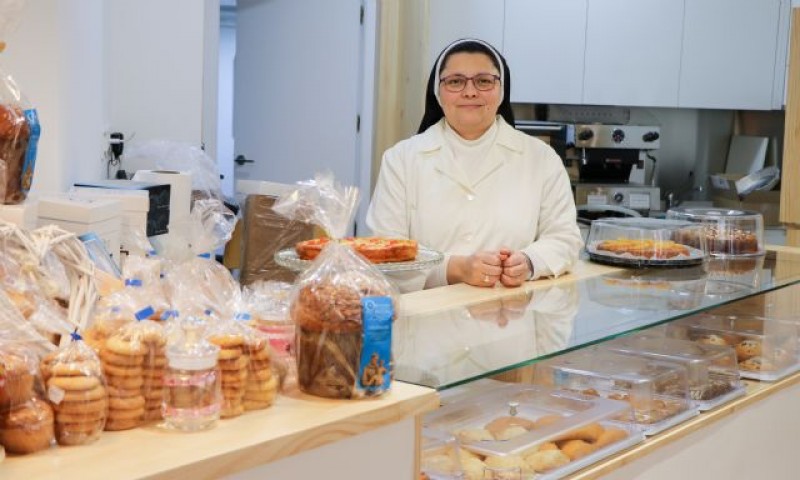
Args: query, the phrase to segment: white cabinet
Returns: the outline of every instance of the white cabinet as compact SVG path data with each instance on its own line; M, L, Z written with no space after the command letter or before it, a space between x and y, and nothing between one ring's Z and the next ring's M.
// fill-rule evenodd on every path
M460 38L469 37L477 38L486 41L502 52L503 46L503 37L504 5L503 1L467 0L429 0L429 36L428 65L432 65L443 48L453 41Z
M587 0L506 0L505 6L504 53L510 67L513 81L511 98L512 102L535 103L558 103L581 104L583 91L584 55L586 36L586 18Z
M775 74L783 75L783 68L776 72L776 62L785 63L785 59L778 59L778 51L785 53L785 49L778 49L778 30L782 0L685 0L685 17L680 82L679 107L740 109L768 109L772 107Z
M586 42L583 104L646 106L676 106L678 102L679 69L681 58L681 36L684 12L682 0L589 0Z

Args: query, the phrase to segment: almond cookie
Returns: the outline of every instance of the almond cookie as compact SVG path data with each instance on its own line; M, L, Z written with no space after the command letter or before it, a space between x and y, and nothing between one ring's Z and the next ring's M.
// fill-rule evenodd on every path
M124 339L119 335L115 335L106 340L105 349L114 354L132 356L144 356L147 352L147 347L140 342Z
M118 420L109 418L103 428L107 431L118 431L132 429L137 427L141 425L142 421L138 418L130 419L120 419Z
M107 400L104 398L86 402L62 402L54 406L57 413L61 413L86 414L100 412L105 412L108 404Z
M219 360L218 364L221 370L226 371L236 371L244 369L248 366L248 357L245 355L243 355L234 360Z
M218 360L236 360L241 357L243 353L240 349L221 349L218 355Z
M77 413L57 412L55 418L57 424L78 423L90 423L99 421L107 417L105 410L100 411L81 413Z
M135 396L133 397L115 398L113 397L109 399L109 408L116 410L133 410L145 407L145 398L141 396Z
M53 387L58 387L65 391L84 391L93 389L101 385L100 381L97 377L81 376L78 377L68 376L63 377L59 376L53 376L47 382L48 388Z
M118 421L118 420L133 419L142 418L145 411L143 405L142 407L130 409L116 409L110 408L108 412L108 419Z
M107 385L123 389L128 389L132 390L141 388L144 382L142 376L122 376L106 375Z
M112 365L113 364L103 363L103 368L106 375L111 376L127 377L138 376L142 376L143 371L142 367L138 366L131 366L123 367Z
M100 354L100 358L104 364L110 364L121 367L134 366L141 366L144 359L144 355L122 355L104 349Z
M215 334L210 336L206 339L210 342L218 346L222 349L230 349L236 347L240 347L244 346L245 341L243 335L235 334Z
M107 393L106 389L102 386L98 385L98 386L89 390L77 391L69 391L65 392L62 402L86 402L100 399L106 397Z

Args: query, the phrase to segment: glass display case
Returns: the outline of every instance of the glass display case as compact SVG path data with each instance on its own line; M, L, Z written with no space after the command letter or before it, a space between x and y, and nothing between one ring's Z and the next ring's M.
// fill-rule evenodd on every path
M408 297L393 330L393 349L396 380L444 390L503 374L515 372L543 360L645 329L711 310L738 300L763 302L764 294L800 283L800 254L786 251L768 251L757 266L759 282L747 287L731 285L728 279L705 278L695 269L627 269L584 263L581 268L590 269L590 274L576 272L577 279L564 278L557 282L532 282L520 289L498 289L491 291L492 298L484 300L466 296L441 304L430 300L435 291L418 292L418 297L426 299L426 308L408 308L413 296ZM609 288L632 301L614 301L614 295L606 293ZM698 278L688 278L680 272L694 272ZM800 305L792 312L800 319ZM634 295L632 283L639 282Z

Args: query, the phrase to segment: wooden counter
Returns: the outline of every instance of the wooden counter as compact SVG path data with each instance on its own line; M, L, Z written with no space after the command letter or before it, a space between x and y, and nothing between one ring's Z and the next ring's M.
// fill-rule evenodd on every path
M212 430L195 433L169 432L154 426L122 432L104 432L98 441L88 446L55 448L28 456L8 456L0 465L0 479L67 480L165 478L211 479L251 469L398 422L414 418L439 406L438 394L433 390L395 381L392 392L383 398L358 401L334 401L298 394L279 396L274 406L265 410L247 413L235 419L223 420ZM405 447L414 449L413 440Z

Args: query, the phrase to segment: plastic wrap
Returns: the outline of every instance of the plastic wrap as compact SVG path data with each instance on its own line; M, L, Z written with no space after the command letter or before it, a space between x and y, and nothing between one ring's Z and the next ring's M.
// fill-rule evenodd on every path
M168 264L165 269L164 288L171 306L182 316L202 317L208 311L220 318L232 318L235 312L235 303L240 295L240 286L224 266L209 258L198 256L184 262Z
M148 304L153 307L155 313L153 319L161 319L165 312L170 309L170 305L165 293L162 280L162 274L163 262L161 258L151 255L144 256L130 255L125 264L123 275L126 285L139 285L132 291L137 295L141 297L140 305L144 305Z
M11 76L6 74L0 67L0 203L15 204L24 201L31 186L33 178L37 146L40 130L37 113L24 96ZM7 37L20 21L23 10L27 2L23 0L0 0L0 54L5 50Z
M305 393L332 398L356 398L379 395L389 390L391 382L391 335L393 322L397 313L398 293L389 281L377 270L349 247L338 242L329 242L311 266L299 279L291 301L290 314L297 327L296 334L298 385ZM330 176L319 176L313 181L301 184L299 188L282 196L274 207L276 211L291 218L316 223L334 238L342 238L348 229L358 202L357 188L338 186Z
M91 443L98 439L105 425L108 406L106 384L100 360L92 348L85 344L77 333L73 333L71 342L64 347L44 357L41 363L41 371L46 387L46 397L50 402L55 412L55 432L58 443L62 445L81 445Z
M296 386L297 376L295 357L295 326L289 315L289 306L290 296L293 286L287 283L271 281L260 281L243 288L242 295L242 301L251 316L250 323L254 328L264 333L270 344L274 369L279 375L281 389L285 390Z
M39 372L38 357L34 351L23 346L0 343L0 375L2 379L0 390L0 443L8 452L22 454L32 453L49 447L54 442L54 417L52 409L40 396L42 389L41 378Z
M135 313L136 322L128 322L106 340L101 350L100 355L108 387L109 399L108 419L104 430L113 431L135 428L147 420L155 420L161 418L161 406L163 398L163 379L166 362L166 336L161 325L151 320L145 320L153 314L152 308L148 307Z

